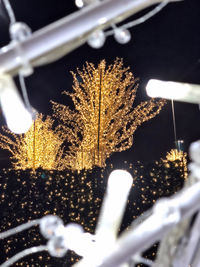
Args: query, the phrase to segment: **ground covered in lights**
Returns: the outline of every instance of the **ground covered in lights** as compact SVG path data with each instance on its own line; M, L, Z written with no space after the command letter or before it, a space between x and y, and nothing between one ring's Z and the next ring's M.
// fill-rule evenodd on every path
M65 224L71 222L75 222L82 225L86 231L93 233L95 228L108 177L110 172L117 167L128 170L132 175L134 179L133 186L128 201L126 210L121 229L123 230L130 226L131 222L148 209L149 209L158 198L171 195L179 190L183 186L185 174L182 166L179 161L165 163L161 160L156 162L143 164L139 162L132 164L124 162L119 166L108 165L106 169L95 168L91 171L85 171L73 173L69 171L46 171L39 169L34 173L28 170L26 171L2 170L0 173L0 204L1 218L0 233L30 220L40 218L47 214L55 214L62 218ZM34 227L29 230L25 231L14 236L0 241L1 254L0 259L0 264L17 253L26 248L43 244L46 244L46 240L40 235L38 227ZM60 266L72 266L79 258L74 254L70 252L63 258L51 258L47 252L43 252L35 255L31 255L18 262L14 266ZM149 258L154 258L156 251L156 245L145 254ZM137 266L145 266L141 264Z

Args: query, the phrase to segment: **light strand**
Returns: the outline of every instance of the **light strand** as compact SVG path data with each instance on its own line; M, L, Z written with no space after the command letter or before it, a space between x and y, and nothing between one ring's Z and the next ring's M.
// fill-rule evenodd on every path
M177 137L176 122L175 115L174 102L172 98L171 100L172 114L173 123L174 135L175 143L177 143Z
M19 79L20 85L22 92L23 97L25 104L25 105L29 112L33 113L33 108L32 107L29 100L27 92L27 88L25 82L24 76L20 73L19 74ZM32 115L33 116L35 114L32 114Z
M143 23L145 22L152 17L161 11L169 2L169 0L165 0L167 1L164 1L160 4L155 7L154 9L147 13L143 16L135 20L121 26L120 28L125 29L127 29ZM112 29L112 30L105 32L106 37L107 36L110 36L114 34L114 30L116 29Z
M22 92L23 97L25 104L25 105L29 112L33 113L32 110L32 108L28 97L27 90L25 82L24 74L23 76L22 71L19 71L19 81ZM15 24L17 22L16 19L14 12L9 0L3 0L4 5L8 15L10 22L10 27L9 25L10 29L14 23ZM33 117L33 114L32 115Z
M153 265L153 261L149 260L150 259L145 258L138 254L136 254L133 258L133 265L130 266L133 267L135 266L135 263L141 263L146 265L151 266Z
M12 8L9 0L3 0L4 5L8 15L10 21L10 25L14 24L16 22L16 18L14 12Z
M9 230L2 233L0 233L0 239L3 239L15 234L16 234L25 230L31 227L39 224L41 219L36 219L21 225Z
M37 246L26 249L18 253L9 259L0 266L2 267L6 267L10 266L22 258L34 253L37 253L42 251L46 251L48 250L47 246L43 245L39 245L41 246Z

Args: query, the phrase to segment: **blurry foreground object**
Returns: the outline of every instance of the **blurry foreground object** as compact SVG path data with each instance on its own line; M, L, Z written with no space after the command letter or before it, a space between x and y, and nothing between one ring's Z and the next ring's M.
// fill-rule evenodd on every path
M13 132L17 134L19 134L27 132L30 127L32 123L32 117L30 113L26 108L12 79L10 75L4 74L0 74L0 100L1 108L7 124L8 128Z
M164 81L152 79L147 83L146 89L148 96L153 97L159 97L169 99L197 104L199 104L200 102L200 85L184 83L174 82L168 81Z
M189 266L198 267L200 262L199 246L200 236L199 232L200 218L199 212L200 208L200 148L200 143L199 141L192 144L190 151L190 155L193 161L190 167L191 173L185 185L185 188L172 197L159 200L155 205L151 211L142 216L135 222L133 224L129 231L122 233L109 255L103 259L103 263L95 265L99 267L110 267L119 266L130 259L132 256L133 262L137 263L138 254L142 253L149 247L161 239L161 241L157 257L154 263L149 261L147 265L151 266L166 267L176 266L177 267L185 267ZM134 264L130 266L136 266Z
M41 65L55 61L85 43L89 37L93 32L107 28L114 23L118 23L138 12L155 4L167 1L155 0L127 0L124 6L124 0L109 0L107 1L97 1L83 9L73 13L35 32L28 38L21 43L19 52L18 44L10 44L2 48L0 52L0 70L3 72L10 73L15 76L23 66L23 62L17 59L23 55L23 56L32 67ZM178 2L181 0L169 0L169 2ZM81 8L82 5L79 0L79 5Z
M101 233L108 240L106 247L110 244L112 247L120 227L125 207L132 184L133 180L131 175L127 172L123 170L114 170L111 174L108 180L108 186L104 203L101 210L99 223L96 234L92 235L88 233L84 233L83 227L74 223L70 223L64 227L63 221L58 217L54 215L47 215L41 219L33 220L15 228L2 233L0 233L0 239L3 239L18 233L35 225L39 224L41 234L48 240L47 245L39 246L25 249L24 251L20 252L1 265L3 267L9 266L27 255L42 251L47 250L52 257L63 257L68 250L72 250L78 254L84 257L83 263L85 262L89 266L93 266L97 260L101 261L103 256L109 252L105 248L105 240L101 238ZM109 216L110 208L113 208L111 213ZM119 198L119 192L123 195Z

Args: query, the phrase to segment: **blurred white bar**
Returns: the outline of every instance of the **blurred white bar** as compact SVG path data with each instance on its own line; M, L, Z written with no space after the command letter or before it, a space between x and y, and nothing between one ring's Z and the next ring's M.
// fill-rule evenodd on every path
M159 97L169 99L197 104L199 104L200 102L200 85L184 83L174 82L168 81L164 81L152 79L147 83L146 89L148 96L153 97Z
M188 266L195 267L200 267L200 244L198 244L198 246L196 248L196 252L193 260L192 260L190 265Z
M185 236L180 240L179 241L178 247L176 249L176 253L172 259L172 261L171 266L176 267L186 267L190 266L195 267L200 266L200 260L199 262L200 256L199 251L200 231L199 232L200 224L200 213L198 213L192 226L189 232L185 230ZM193 262L195 257L199 260L197 261L199 265L195 265Z
M124 170L113 170L109 176L106 191L101 208L95 233L95 238L96 242L95 247L90 253L87 258L85 257L79 262L74 266L86 267L90 266L91 267L95 266L96 262L101 262L102 258L106 256L113 247L116 241L119 230L124 214L127 203L128 196L133 183L133 179L130 173ZM128 267L125 262L119 267Z
M161 239L176 223L176 215L174 218L173 209L171 214L169 208L169 214L166 213L166 218L162 218L157 211L158 210L154 211L152 215L142 223L134 229L129 231L125 233L119 238L110 254L103 260L101 264L97 264L96 266L101 267L115 267L119 266L124 262L126 262L135 254L142 252ZM180 220L190 216L200 209L200 182L199 182L187 189L182 191L174 197L168 200L169 207L174 207L180 211ZM160 213L162 214L163 210L160 204Z
M115 241L121 224L124 213L127 203L128 196L133 182L133 179L129 172L122 170L114 170L110 175L108 181L107 188L101 208L97 226L95 232L97 239L99 238L103 240L107 240L111 239Z
M21 134L27 132L31 126L32 124L32 116L25 106L21 98L13 80L11 76L7 74L0 74L0 105L8 127L11 131L17 134Z
M17 74L19 69L23 66L24 61L29 62L32 66L36 66L46 64L59 58L83 44L88 38L91 33L98 29L103 29L107 27L111 24L120 22L132 15L148 7L157 3L162 2L162 0L109 0L105 1L99 1L76 12L39 30L34 33L20 44L20 48L14 43L10 45L3 47L0 52L0 72L10 73L13 75ZM181 1L179 0L168 0L170 2Z

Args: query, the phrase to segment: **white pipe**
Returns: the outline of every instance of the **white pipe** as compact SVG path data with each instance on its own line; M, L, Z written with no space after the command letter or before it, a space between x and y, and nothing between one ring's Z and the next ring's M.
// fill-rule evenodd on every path
M174 197L167 201L162 208L162 203L158 204L160 205L159 210L157 208L150 217L134 229L127 232L120 237L116 243L113 249L107 257L103 260L101 264L95 266L102 267L116 267L123 263L128 261L133 255L139 253L143 251L152 245L163 237L169 230L172 227L177 223L177 212L180 211L180 216L179 220L183 219L190 216L200 209L200 181L194 185L178 194ZM168 211L166 209L166 216L162 216L162 212L164 215L166 207L170 207Z
M90 249L90 253L79 262L78 262L76 266L84 267L87 266L93 267L96 262L101 262L101 260L113 247L116 241L119 230L127 203L128 196L132 185L133 179L130 173L124 170L114 170L109 177L106 191L101 208L97 226L96 225L95 236L96 243L92 251ZM125 263L122 267L128 267Z
M160 80L150 79L146 87L147 94L151 97L158 97L186 102L198 104L200 103L200 85L184 83L167 81L162 81Z
M0 102L1 108L5 118L8 128L13 132L19 134L24 133L28 131L32 124L32 116L25 106L21 98L13 80L11 76L6 74L0 74Z
M109 0L105 1L97 2L74 13L33 33L32 35L21 43L20 48L14 43L11 44L2 48L0 52L0 72L10 73L13 75L17 74L19 70L23 65L25 61L30 63L33 66L45 64L57 59L83 44L88 38L91 33L97 29L103 29L109 26L110 24L120 22L132 15L156 3L162 2L162 0ZM170 2L179 1L181 0L170 0Z
M116 240L117 236L121 223L124 213L125 208L127 203L127 199L132 185L133 179L131 175L127 171L123 170L114 170L110 175L108 181L107 189L104 198L101 208L99 217L98 222L95 233L96 237L103 240L111 238L114 242Z

